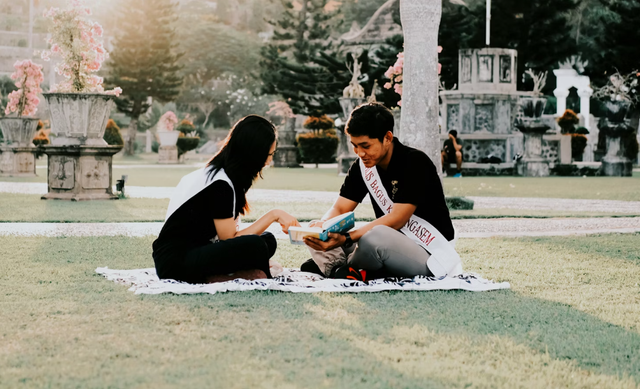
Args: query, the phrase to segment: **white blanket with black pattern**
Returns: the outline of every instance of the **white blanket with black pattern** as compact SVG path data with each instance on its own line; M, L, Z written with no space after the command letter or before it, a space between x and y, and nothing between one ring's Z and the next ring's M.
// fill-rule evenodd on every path
M125 270L116 270L104 267L95 269L97 273L112 281L130 286L129 290L139 294L160 294L164 293L185 294L214 293L223 292L257 290L267 290L298 293L333 292L348 292L415 291L446 290L487 291L511 288L508 282L496 283L471 273L466 273L453 277L446 277L441 279L419 276L412 279L390 278L373 280L365 282L341 279L327 279L312 273L302 272L296 269L286 269L273 279L263 279L251 281L240 279L224 282L208 284L190 284L173 280L160 280L157 276L154 268Z

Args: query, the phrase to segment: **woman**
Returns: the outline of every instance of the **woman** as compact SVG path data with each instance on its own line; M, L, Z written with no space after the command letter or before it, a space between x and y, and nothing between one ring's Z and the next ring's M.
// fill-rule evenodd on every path
M239 230L239 216L250 210L245 195L264 167L270 165L276 146L276 128L267 120L259 116L251 115L238 121L227 137L220 151L208 162L207 166L182 178L170 202L164 225L157 240L153 244L153 256L159 278L195 283L215 282L237 278L253 279L258 278L270 278L269 261L275 252L277 244L274 235L264 231L274 222L278 222L285 233L290 226L300 226L295 218L282 210L272 210L243 230Z

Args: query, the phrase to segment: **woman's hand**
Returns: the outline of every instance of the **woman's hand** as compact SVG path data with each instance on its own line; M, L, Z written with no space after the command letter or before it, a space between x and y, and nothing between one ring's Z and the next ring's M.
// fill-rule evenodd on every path
M309 227L322 227L324 221L320 220L313 220L309 222Z
M300 225L296 218L286 212L282 210L277 209L272 211L274 219L274 221L280 224L284 233L288 234L289 227L295 226L300 227Z

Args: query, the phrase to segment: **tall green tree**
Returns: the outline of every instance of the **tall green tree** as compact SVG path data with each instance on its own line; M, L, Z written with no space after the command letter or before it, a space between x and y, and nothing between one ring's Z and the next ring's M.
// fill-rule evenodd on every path
M275 28L270 42L264 46L261 52L260 76L264 85L263 92L269 94L277 94L284 97L295 113L311 115L337 113L336 102L331 101L340 96L328 94L322 89L333 82L325 67L316 62L327 60L327 57L336 56L336 52L332 51L331 32L335 27L334 20L339 12L327 10L328 0L299 0L300 9L296 9L291 0L282 0L284 11L280 19L268 22Z
M572 55L577 54L577 46L571 34L571 29L568 25L570 12L578 6L581 0L536 0L524 1L502 0L492 0L491 9L492 14L491 25L491 47L497 47L510 48L518 50L518 75L522 75L528 67L538 71L551 70L559 62ZM485 28L481 27L483 23L475 29L476 33L470 43L472 47L484 47ZM474 9L478 20L484 20L486 5ZM518 77L520 85L523 79ZM551 81L547 86L551 88Z
M177 47L175 27L177 4L171 0L137 0L123 5L120 17L119 32L108 64L110 73L105 82L111 86L120 86L124 92L116 101L119 110L129 116L131 120L128 131L128 138L125 145L125 154L133 155L139 117L150 107L149 97L164 102L173 101L179 94L182 81L180 74L181 67L178 62L181 55L177 51Z

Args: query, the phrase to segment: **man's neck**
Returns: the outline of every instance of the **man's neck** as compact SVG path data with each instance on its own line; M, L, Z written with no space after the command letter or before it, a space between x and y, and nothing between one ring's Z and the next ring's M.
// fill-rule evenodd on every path
M394 142L392 141L391 145L386 155L376 166L381 169L385 170L387 169L391 159L393 153L394 147Z

